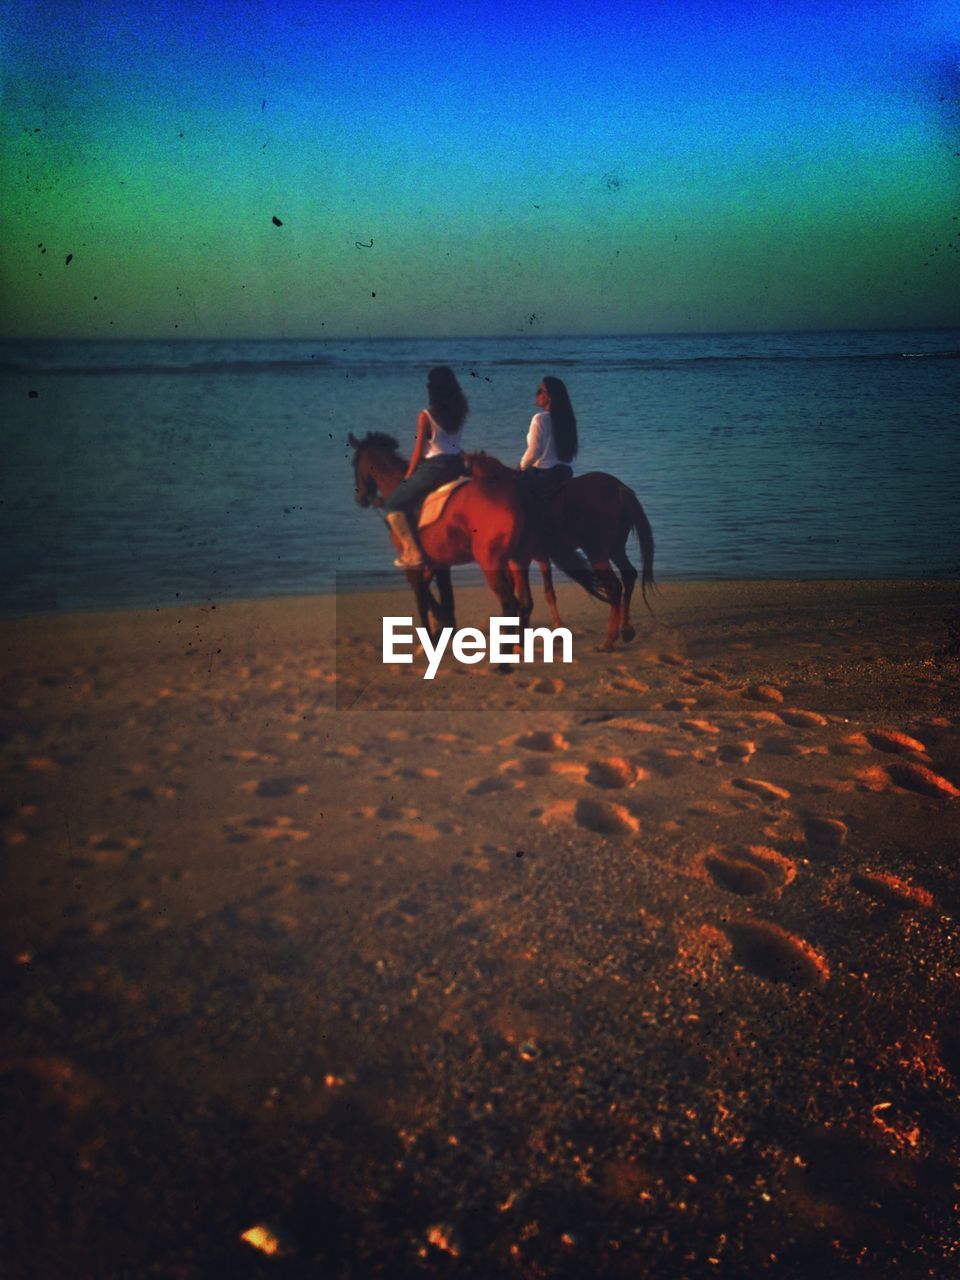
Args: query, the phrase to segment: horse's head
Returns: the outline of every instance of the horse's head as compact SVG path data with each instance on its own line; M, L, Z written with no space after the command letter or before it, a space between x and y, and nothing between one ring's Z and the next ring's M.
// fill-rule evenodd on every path
M500 462L497 458L482 451L474 453L464 453L463 460L467 471L474 479L493 479L504 478L513 474L510 468Z
M381 476L387 470L404 469L397 455L398 443L394 438L382 433L372 432L360 441L352 435L348 435L348 444L354 448L353 463L355 482L355 499L360 506L367 507L377 504L381 493Z

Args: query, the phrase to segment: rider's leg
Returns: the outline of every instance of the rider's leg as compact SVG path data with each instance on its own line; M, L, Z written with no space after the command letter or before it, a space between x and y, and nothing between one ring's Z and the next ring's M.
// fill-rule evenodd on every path
M406 513L398 510L387 513L386 518L389 526L400 545L400 556L393 562L397 567L406 568L413 568L423 565L422 556Z
M413 517L423 498L432 490L463 471L460 457L437 457L422 461L414 472L400 483L384 504L384 510L390 527L400 544L401 554L394 562L398 567L407 568L417 567L423 564L423 559L414 529Z

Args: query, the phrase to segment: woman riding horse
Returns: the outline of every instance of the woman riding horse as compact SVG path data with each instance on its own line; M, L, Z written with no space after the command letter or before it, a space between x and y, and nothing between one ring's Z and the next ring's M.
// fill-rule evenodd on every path
M469 405L450 367L440 366L430 370L427 380L429 409L420 410L415 446L404 478L384 504L387 520L400 545L400 555L394 562L396 566L407 569L422 566L423 560L410 517L416 504L431 491L463 474L460 438Z
M521 629L527 625L532 605L529 591L528 570L531 559L554 558L559 567L591 595L609 604L609 592L581 555L562 546L554 547L537 521L526 510L516 482L516 474L490 458L491 473L455 489L441 515L420 533L428 563L405 571L416 598L423 626L429 627L431 614L439 626L453 626L453 601L449 567L477 562L500 603L502 616L520 618ZM347 438L353 449L355 499L363 508L390 500L411 470L397 452L396 439L375 431L360 440L351 435ZM435 578L441 599L433 599L429 581Z
M577 424L568 392L564 383L558 378L546 376L541 381L535 396L538 412L534 414L528 430L526 450L519 463L519 467L536 498L541 501L548 501L573 475L572 464L578 452Z

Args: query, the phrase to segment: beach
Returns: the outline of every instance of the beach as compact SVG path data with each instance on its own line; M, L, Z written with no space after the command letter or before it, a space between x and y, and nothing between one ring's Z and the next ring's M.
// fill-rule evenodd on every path
M448 663L427 683L422 663L383 667L380 618L414 611L405 592L304 597L0 620L4 675L3 1109L4 1273L13 1277L414 1276L943 1276L956 1265L960 1154L960 877L956 866L960 807L960 594L955 581L665 582L649 614L635 601L636 640L600 654L604 610L564 582L559 605L574 638L574 662L496 668ZM458 624L483 626L496 603L486 590L458 590Z

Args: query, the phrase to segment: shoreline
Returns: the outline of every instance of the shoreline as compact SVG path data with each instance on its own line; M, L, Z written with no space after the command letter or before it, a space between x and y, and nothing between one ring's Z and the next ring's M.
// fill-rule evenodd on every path
M202 597L181 601L152 602L117 606L93 605L0 615L0 627L37 622L105 616L119 618L182 610L223 610L241 607L304 601L322 602L348 596L391 595L410 592L406 582L376 582L369 585L356 585L353 579L362 575L349 574L347 583L338 583L332 590L298 591L277 595L223 597L218 600ZM801 588L824 587L828 589L894 589L911 585L936 587L960 583L957 574L854 577L843 575L829 577L805 576L704 577L690 573L658 578L654 596L664 589L758 588L780 584L794 584ZM454 585L455 592L487 590L476 566L459 566L476 572L476 580ZM542 607L539 572L533 564L530 575L535 607ZM576 598L579 592L569 580L557 571L555 584ZM372 571L386 578L388 571Z
M365 596L411 594L408 585L402 579L394 583L377 583L370 586L336 586L333 590L292 592L288 594L232 597L215 600L200 597L190 600L111 607L91 606L12 615L0 615L0 627L96 617L124 618L165 614L179 610L204 612L291 605L297 607L310 602L326 605L341 596ZM665 590L675 593L702 591L708 593L728 589L750 592L784 586L800 592L822 588L828 591L861 590L868 594L883 590L892 591L903 588L939 589L953 587L960 593L960 576L944 574L870 577L781 577L773 576L741 577L701 577L694 575L658 578L653 593L653 600ZM556 575L557 588L564 591L576 605L587 602L581 591L558 571ZM542 594L539 574L534 564L530 572L535 609L542 608ZM464 592L489 592L482 579L459 587ZM639 579L634 599L639 600ZM606 607L595 601L599 609Z
M2 964L0 1090L8 1106L0 1158L8 1189L10 1275L260 1274L265 1261L243 1237L265 1223L285 1242L284 1274L503 1275L611 1276L936 1274L953 1246L960 1139L960 1037L955 1030L960 959L960 886L954 834L960 805L960 661L951 640L958 584L934 580L813 582L663 583L653 619L638 604L634 643L596 653L607 609L560 583L560 613L575 635L573 665L442 668L432 683L379 664L379 613L398 591L3 620ZM497 604L488 588L458 591L458 624L483 623Z

